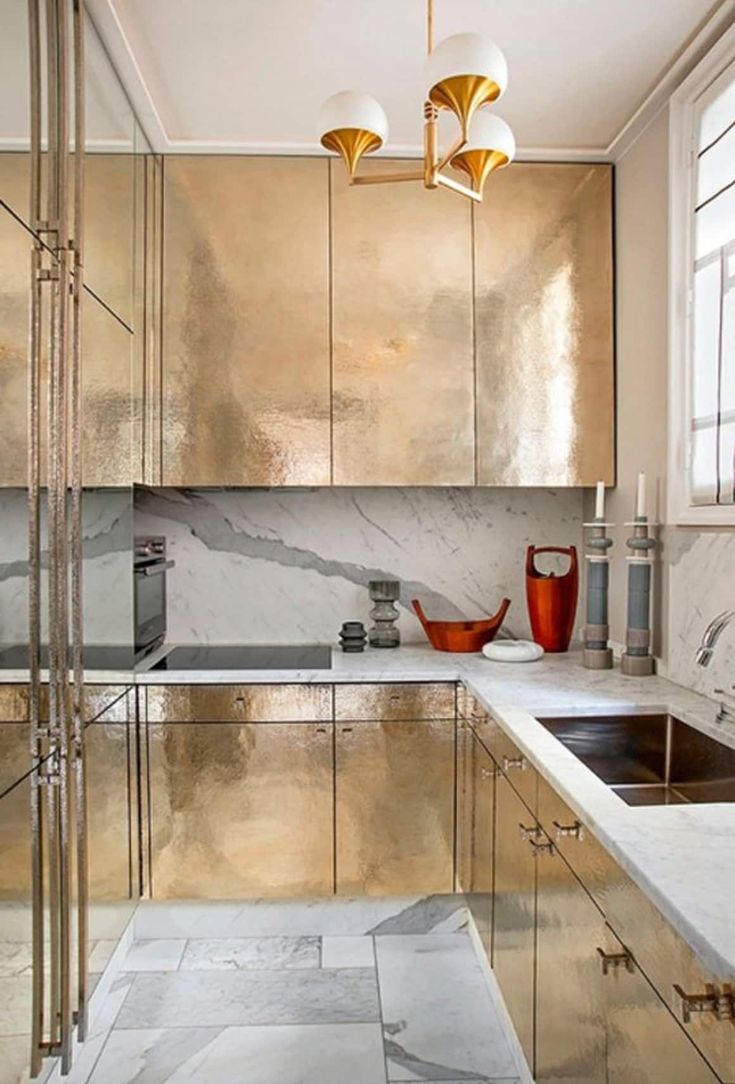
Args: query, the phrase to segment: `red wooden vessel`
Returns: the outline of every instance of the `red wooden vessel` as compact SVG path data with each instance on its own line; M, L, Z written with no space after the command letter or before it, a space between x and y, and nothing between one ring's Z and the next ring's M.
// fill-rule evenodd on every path
M480 651L485 644L493 640L501 626L511 600L504 597L497 613L490 618L474 621L434 621L427 618L418 599L411 600L413 607L432 646L438 651L470 653Z
M578 564L576 547L539 547L529 546L527 550L526 571L527 603L533 639L549 653L558 653L567 651L573 631L578 599ZM544 553L558 553L568 556L570 562L568 571L561 575L540 572L535 565L535 556Z

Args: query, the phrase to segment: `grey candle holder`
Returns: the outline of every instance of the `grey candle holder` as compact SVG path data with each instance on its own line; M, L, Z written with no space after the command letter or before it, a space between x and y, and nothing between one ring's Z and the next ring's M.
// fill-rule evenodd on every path
M369 614L374 622L369 631L369 642L371 646L378 648L394 648L400 645L400 632L395 623L399 617L399 613L395 603L400 596L400 581L386 581L369 581L369 588L370 599L375 603Z
M621 658L621 673L630 676L651 676L654 672L654 660L650 653L651 630L650 625L651 589L653 554L656 542L650 535L650 527L647 516L636 516L635 521L624 525L633 528L633 535L626 541L631 553L627 556L628 568L628 611L626 641L626 649Z
M608 643L609 633L609 558L608 551L613 544L612 538L607 535L606 531L615 525L605 522L603 518L596 518L591 522L582 525L588 532L587 544L591 552L586 555L587 567L587 601L586 605L587 619L585 630L584 667L591 669L613 669L613 653Z

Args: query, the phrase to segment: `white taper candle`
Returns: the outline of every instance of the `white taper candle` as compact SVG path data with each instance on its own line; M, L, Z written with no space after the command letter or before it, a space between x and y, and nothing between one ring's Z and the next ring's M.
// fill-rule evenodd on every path
M604 519L604 502L605 486L603 481L598 481L596 484L596 494L595 517L597 519Z
M645 516L646 498L646 477L645 472L640 471L638 477L636 499L636 509L635 513L636 517L641 517Z

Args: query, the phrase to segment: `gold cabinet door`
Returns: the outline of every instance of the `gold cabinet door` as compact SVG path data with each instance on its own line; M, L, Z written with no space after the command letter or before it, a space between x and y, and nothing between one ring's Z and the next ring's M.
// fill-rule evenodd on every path
M330 401L328 163L325 159L276 157L168 156L164 168L163 484L168 485L328 485L330 481Z
M202 898L309 897L329 895L333 890L333 796L332 723L173 723L148 725L148 746L150 781L151 893L154 898Z
M522 839L521 828L533 829L536 823L506 778L499 773L496 780L495 892L493 916L493 966L512 1021L530 1067L533 1072L534 1042L535 954L534 950L536 914L536 862L531 839Z
M413 182L351 188L339 163L331 164L332 201L333 369L334 485L474 485L474 373L472 329L471 212L469 202L444 191L429 192ZM415 170L417 163L380 161L362 163L361 173Z
M495 767L493 760L465 721L458 723L458 808L457 857L459 887L463 892L488 957L491 957L493 893L494 883L494 845Z
M477 395L477 484L517 486L589 486L599 479L614 483L614 366L613 343L612 171L610 165L519 163L496 174L485 201L474 208Z
M540 1084L607 1084L606 1021L602 971L597 949L606 947L607 932L603 916L555 847L553 853L539 851L537 859L537 975L536 1003L535 1080Z
M337 894L391 896L453 891L454 814L454 721L378 721L340 722L336 724L336 886Z
M636 964L632 962L632 971L621 966L610 970L603 980L607 1008L608 1084L716 1084L719 1079L702 1057ZM622 951L622 945L618 941L616 951ZM731 1026L726 1021L721 1027Z

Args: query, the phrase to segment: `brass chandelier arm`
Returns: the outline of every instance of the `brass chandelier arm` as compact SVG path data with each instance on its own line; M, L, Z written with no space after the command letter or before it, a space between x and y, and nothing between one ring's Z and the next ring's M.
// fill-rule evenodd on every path
M439 185L447 188L454 192L463 195L477 203L482 203L483 199L482 194L451 178L443 174L437 173L437 181Z
M391 174L373 174L351 177L349 183L352 185L365 185L380 184L396 182L401 182L424 181L424 170L419 171L399 172Z

